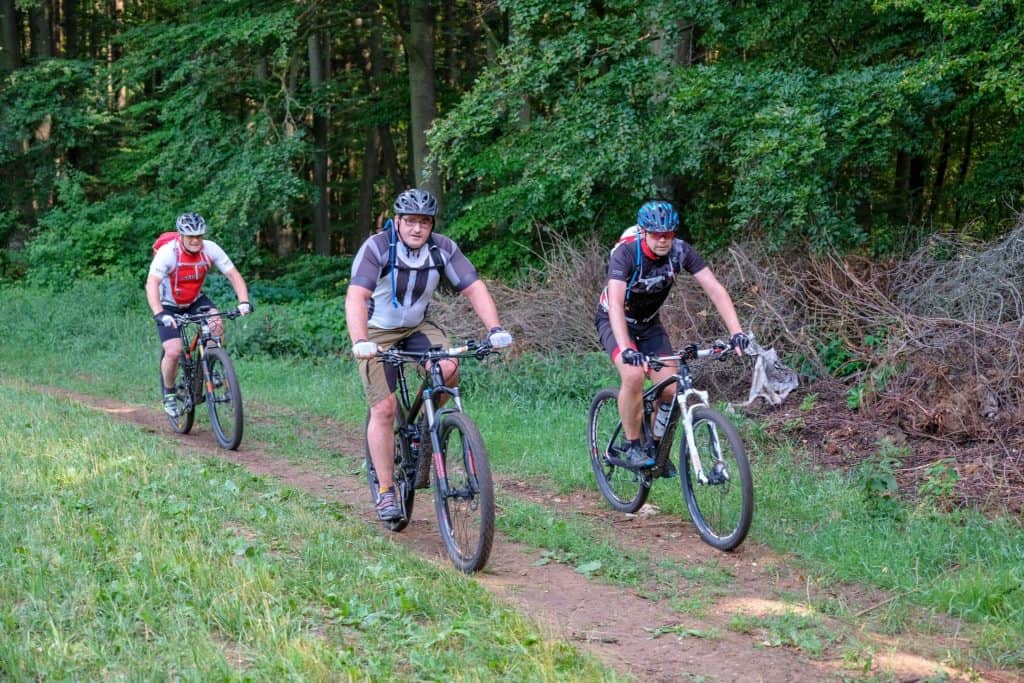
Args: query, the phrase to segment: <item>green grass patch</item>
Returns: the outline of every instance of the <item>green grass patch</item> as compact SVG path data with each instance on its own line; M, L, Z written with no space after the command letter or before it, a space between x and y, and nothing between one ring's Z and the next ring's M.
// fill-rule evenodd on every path
M181 458L164 440L72 403L0 383L0 602L7 606L0 620L0 678L77 680L182 678L236 680L420 679L589 680L610 677L567 644L545 640L531 623L494 601L474 580L420 560L355 518L348 510L252 475L217 459Z

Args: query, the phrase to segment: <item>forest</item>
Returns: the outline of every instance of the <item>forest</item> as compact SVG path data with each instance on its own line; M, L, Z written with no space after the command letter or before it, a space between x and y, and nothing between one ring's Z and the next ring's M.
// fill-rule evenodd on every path
M1019 3L994 0L858 0L834 4L802 0L477 0L393 1L0 0L0 278L63 287L84 276L141 276L153 238L185 210L204 214L217 240L250 272L269 271L293 258L351 254L387 215L396 192L414 185L430 189L443 199L442 226L489 276L512 280L556 238L613 240L646 197L668 198L682 210L684 236L708 251L754 239L774 253L857 254L880 260L908 255L934 233L987 242L1012 230L1024 191L1024 22Z

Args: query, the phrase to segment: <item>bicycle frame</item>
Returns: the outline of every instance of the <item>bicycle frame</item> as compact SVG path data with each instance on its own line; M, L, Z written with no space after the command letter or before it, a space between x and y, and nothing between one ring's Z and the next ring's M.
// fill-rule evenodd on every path
M700 484L706 485L711 481L704 471L698 455L693 426L693 417L695 410L701 407L710 407L708 392L697 389L693 386L693 379L686 361L690 359L717 356L724 359L723 353L729 347L715 346L708 349L688 349L679 354L650 358L649 363L655 370L674 362L679 362L676 371L672 376L659 382L643 393L644 412L643 429L645 434L649 434L648 418L653 411L659 397L664 389L672 384L676 385L675 403L679 406L678 412L674 410L659 444L656 461L660 467L669 458L675 429L680 421L683 425L691 464L695 477ZM712 424L711 435L715 452L720 448L718 435ZM723 473L724 478L729 476Z
M433 349L423 352L412 352L396 349L383 352L385 356L392 354L392 360L384 360L396 368L398 402L401 415L400 429L404 429L407 441L418 432L416 422L422 412L426 418L432 459L441 491L444 497L460 496L460 492L450 490L444 459L441 455L440 428L440 417L447 413L464 412L459 388L445 385L440 361L448 359L455 360L470 356L482 359L493 351L488 343L469 342L463 346L446 349ZM405 373L405 364L414 362L424 368L427 373L415 394L411 396ZM446 395L450 397L451 402L443 407L437 407L438 398ZM423 454L422 441L415 459L418 463ZM476 472L474 467L470 473L475 479Z
M234 318L231 311L226 313L201 311L196 314L175 316L178 326L179 335L182 341L182 356L179 360L179 365L189 381L190 401L193 406L197 404L200 393L199 377L201 377L209 394L213 389L207 365L204 361L206 348L211 344L217 347L221 347L221 337L213 335L208 321L214 317ZM202 369L201 375L196 370L195 365L196 361ZM197 328L194 335L190 335L190 330L193 326Z

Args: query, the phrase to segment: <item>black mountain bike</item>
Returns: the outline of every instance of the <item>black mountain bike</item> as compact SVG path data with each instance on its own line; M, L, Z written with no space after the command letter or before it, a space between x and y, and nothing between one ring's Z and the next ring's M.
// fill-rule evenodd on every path
M174 314L183 349L182 356L179 360L180 371L174 388L177 405L177 417L167 417L175 433L188 434L194 423L196 405L205 401L214 433L220 446L230 450L238 449L243 433L243 410L242 397L233 364L225 349L221 345L221 338L213 335L208 321L214 317L233 319L241 315L237 310L226 312L211 312L207 309L193 314Z
M654 478L675 476L671 455L674 433L681 422L683 429L679 449L679 471L683 496L698 533L705 543L726 552L739 546L748 534L754 507L754 493L751 473L744 446L737 431L724 415L709 406L707 392L695 389L687 361L711 357L725 360L731 347L725 342L717 341L705 350L692 345L672 356L646 356L647 364L654 370L675 366L676 373L648 389L643 394L643 440L655 461L653 468L631 468L625 459L628 445L623 432L617 405L618 388L604 388L596 394L589 411L589 440L591 464L601 493L616 510L629 513L637 511L647 500ZM676 395L665 431L661 439L655 439L652 424L664 388L675 383Z
M463 410L459 388L445 386L439 361L445 359L474 358L481 360L494 352L488 342L468 342L462 346L448 349L436 348L421 352L410 352L396 347L376 353L379 361L396 368L398 405L394 428L395 456L395 491L403 517L383 523L392 531L402 531L411 519L415 490L432 486L439 530L449 556L456 567L466 573L477 571L485 565L490 553L494 537L495 508L493 484L488 455L478 428ZM404 369L410 362L426 368L422 383L415 395L410 395ZM379 498L379 481L367 448L365 457L370 491L375 505ZM443 407L438 407L438 401L444 394L451 398Z

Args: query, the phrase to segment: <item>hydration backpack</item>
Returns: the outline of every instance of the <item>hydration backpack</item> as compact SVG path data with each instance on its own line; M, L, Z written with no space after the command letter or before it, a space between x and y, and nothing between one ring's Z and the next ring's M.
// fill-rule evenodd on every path
M160 247L169 242L176 240L178 235L177 231L167 231L160 234L153 243L152 250L154 256Z

